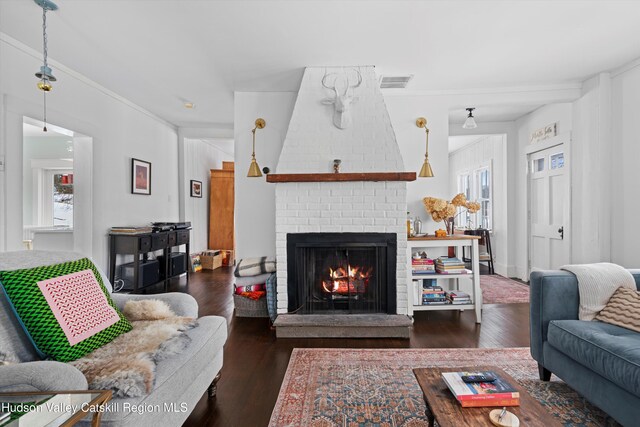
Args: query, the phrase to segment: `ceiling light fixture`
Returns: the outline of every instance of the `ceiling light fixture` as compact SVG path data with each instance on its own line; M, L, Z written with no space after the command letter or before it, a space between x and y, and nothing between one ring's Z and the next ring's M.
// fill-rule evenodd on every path
M477 124L474 118L473 113L474 107L466 108L467 112L468 110L468 116L465 122L462 127L465 129L473 129L477 128Z
M434 177L434 175L428 159L429 132L429 130L426 126L427 122L426 118L421 117L416 120L416 126L420 128L424 128L426 132L426 144L425 159L421 169L418 176L421 177Z
M261 177L262 175L260 169L256 160L255 151L255 137L257 129L263 129L266 125L265 119L259 118L255 120L255 126L252 130L253 138L253 142L252 157L250 167L248 172L247 177Z
M49 10L54 11L58 9L58 6L50 0L34 0L35 3L42 8L43 51L43 64L35 75L40 80L36 86L43 92L43 120L44 124L43 131L47 133L46 121L46 93L52 90L51 82L55 82L57 79L53 76L51 68L48 65L47 27L46 14Z
M194 109L196 107L194 103L192 102L187 102L189 101L185 102L184 103L184 107L188 109Z

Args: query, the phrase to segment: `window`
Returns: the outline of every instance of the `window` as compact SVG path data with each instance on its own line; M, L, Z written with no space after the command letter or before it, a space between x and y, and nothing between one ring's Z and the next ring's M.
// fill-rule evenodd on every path
M549 162L550 166L550 169L556 169L563 168L564 166L564 153L556 153L558 154L551 155L550 158Z
M492 229L492 185L491 166L489 161L485 164L471 172L463 172L458 175L458 192L465 194L466 198L471 201L477 201L481 207L477 213L473 214L469 213L466 209L459 208L459 215L456 220L457 225L465 227Z
M53 207L53 226L59 225L73 226L73 174L53 173L53 191L52 195Z

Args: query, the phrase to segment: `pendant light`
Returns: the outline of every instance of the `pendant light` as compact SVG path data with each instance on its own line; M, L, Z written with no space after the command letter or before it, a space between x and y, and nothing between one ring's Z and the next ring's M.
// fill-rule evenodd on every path
M266 125L265 119L259 118L255 122L255 126L252 130L253 138L253 142L252 157L250 167L248 172L247 177L261 177L262 175L260 169L256 160L255 151L255 137L257 129L263 129Z
M434 175L428 159L429 130L426 126L427 122L426 118L421 117L416 120L416 126L420 128L424 128L426 132L426 144L425 159L421 169L418 176L421 177L434 177Z
M473 129L477 128L477 125L474 118L473 114L473 110L475 110L476 109L472 107L470 108L465 108L468 112L468 116L465 122L462 127L465 129Z
M35 3L42 8L42 19L43 41L43 64L35 75L40 80L36 86L43 92L43 120L44 124L43 131L47 132L46 122L47 124L46 113L46 93L52 90L51 82L55 82L57 79L53 76L52 71L47 62L48 57L47 34L47 19L46 15L49 10L54 11L58 9L58 6L50 0L34 0Z

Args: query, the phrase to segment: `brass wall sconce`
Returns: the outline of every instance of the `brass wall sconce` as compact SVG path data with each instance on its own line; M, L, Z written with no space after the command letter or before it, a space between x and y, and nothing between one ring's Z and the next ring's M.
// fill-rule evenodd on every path
M258 164L256 160L255 151L255 137L257 129L263 129L266 125L265 119L259 118L255 120L255 126L252 130L253 138L253 142L252 157L251 162L247 176L248 177L261 177L262 173Z
M426 118L421 117L416 120L416 126L420 128L424 128L426 132L426 144L425 159L421 169L418 176L421 177L434 177L434 175L428 159L429 132L429 130L426 126L427 122Z

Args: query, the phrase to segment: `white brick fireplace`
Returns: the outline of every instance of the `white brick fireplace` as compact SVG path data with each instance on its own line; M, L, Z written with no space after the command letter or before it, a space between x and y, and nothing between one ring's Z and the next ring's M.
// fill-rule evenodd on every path
M329 68L320 67L306 68L276 171L276 175L297 174L332 174L333 159L341 159L341 173L404 172L404 166L385 104L377 83L373 66L361 67ZM367 181L326 182L319 179L318 182L276 182L276 243L278 290L278 313L286 313L288 304L287 287L287 233L352 233L356 232L375 233L393 233L397 234L396 291L396 314L408 314L406 279L406 210L407 198L406 181ZM320 84L325 73L347 73L355 82L357 74L356 69L363 76L361 85L353 90L353 96L357 98L351 106L352 124L348 129L338 129L332 122L333 106L321 104L322 100L333 93Z

